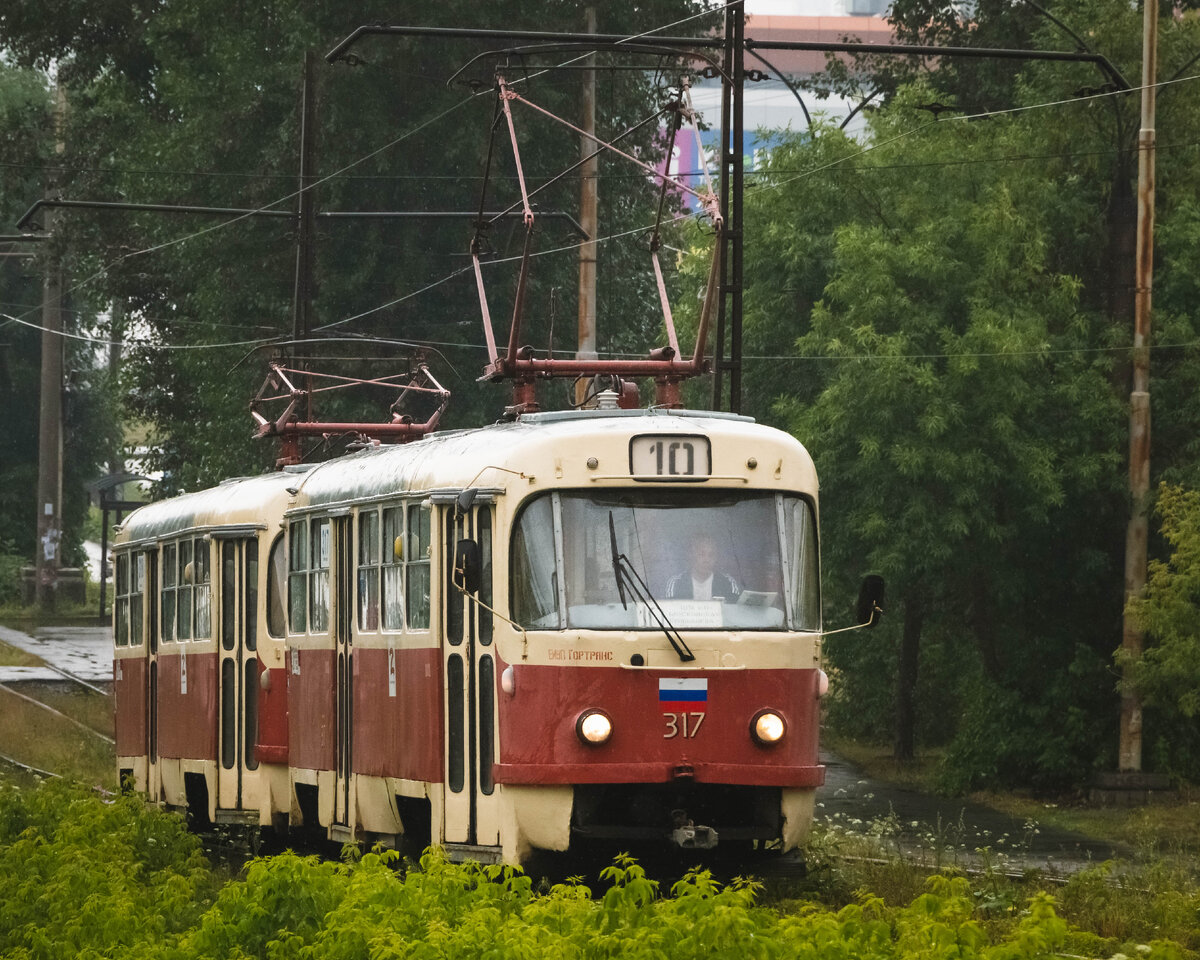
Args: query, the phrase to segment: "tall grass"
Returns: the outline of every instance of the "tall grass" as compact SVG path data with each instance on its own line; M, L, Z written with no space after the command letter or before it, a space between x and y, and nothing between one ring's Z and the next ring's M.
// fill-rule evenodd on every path
M113 744L66 720L15 696L10 690L0 689L0 753L24 764L110 790L116 789L116 765ZM95 693L58 695L56 708L72 715L79 714L82 722L111 736L111 699Z

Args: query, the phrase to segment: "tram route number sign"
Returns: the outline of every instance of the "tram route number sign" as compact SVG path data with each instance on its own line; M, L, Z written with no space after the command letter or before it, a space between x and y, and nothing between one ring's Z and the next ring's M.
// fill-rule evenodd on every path
M711 476L711 446L708 437L692 435L644 435L633 437L630 442L630 472L636 480L670 482L703 480Z

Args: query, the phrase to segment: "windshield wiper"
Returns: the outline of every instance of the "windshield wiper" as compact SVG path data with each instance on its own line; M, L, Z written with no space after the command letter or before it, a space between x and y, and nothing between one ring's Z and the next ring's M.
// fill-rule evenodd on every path
M625 591L626 585L635 599L644 605L651 614L669 641L682 662L695 661L695 656L666 616L658 602L652 595L649 587L626 556L618 552L613 515L611 510L609 516L611 559L620 598L624 609L628 609Z
M624 587L621 565L621 556L618 550L613 514L610 509L609 516L610 539L612 566L620 600L624 609L628 609Z

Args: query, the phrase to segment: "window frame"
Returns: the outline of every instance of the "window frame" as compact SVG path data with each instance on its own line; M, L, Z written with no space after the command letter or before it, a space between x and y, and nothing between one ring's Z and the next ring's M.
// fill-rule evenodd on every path
M529 629L557 631L580 629L655 631L658 626L600 625L575 622L571 619L564 545L567 497L589 499L596 491L578 488L559 488L528 496L516 509L508 542L507 602L515 620ZM765 632L808 634L821 632L819 531L814 495L797 490L753 489L747 492L715 487L709 491L717 498L724 494L745 493L748 499L761 499L764 516L772 516L777 544L777 609L781 607L782 621L776 626L732 622L721 626L687 625L688 631ZM642 489L628 491L635 507ZM525 524L535 510L540 512L531 528ZM696 509L681 501L678 509ZM801 510L804 518L801 524L795 522ZM652 493L662 496L659 488Z
M159 588L160 635L162 642L189 643L211 641L213 637L212 537L205 534L189 534L162 542L161 582ZM189 564L192 571L190 583L185 577ZM186 626L187 636L181 635L182 628Z

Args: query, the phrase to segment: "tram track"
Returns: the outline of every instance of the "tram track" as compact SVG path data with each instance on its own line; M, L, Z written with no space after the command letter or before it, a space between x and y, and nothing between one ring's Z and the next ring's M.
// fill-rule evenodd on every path
M9 683L0 682L0 690L50 713L82 729L109 744L115 744L115 739L87 724L36 698L15 690ZM94 689L90 685L84 684L90 689Z

